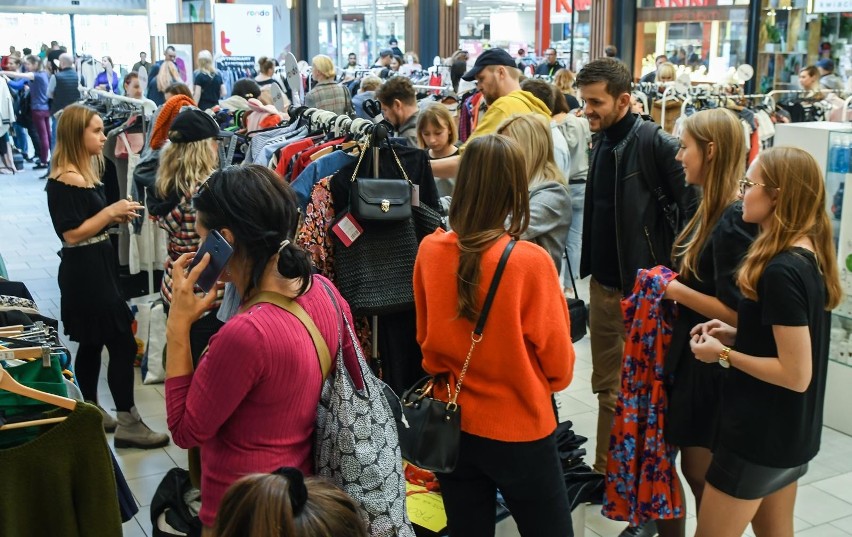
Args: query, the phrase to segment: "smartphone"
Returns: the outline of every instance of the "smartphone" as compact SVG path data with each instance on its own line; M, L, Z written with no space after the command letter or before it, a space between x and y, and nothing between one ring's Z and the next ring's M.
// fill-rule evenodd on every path
M219 232L215 230L211 230L192 261L189 268L191 270L200 262L206 252L210 254L210 259L208 264L198 279L197 284L205 293L210 291L222 273L228 261L233 253L233 249L229 243L225 240Z

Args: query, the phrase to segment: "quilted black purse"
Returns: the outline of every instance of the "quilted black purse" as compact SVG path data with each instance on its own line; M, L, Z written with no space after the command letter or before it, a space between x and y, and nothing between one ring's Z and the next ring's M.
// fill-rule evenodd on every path
M425 377L405 391L400 401L402 406L392 405L397 423L398 435L403 458L417 466L431 471L445 473L452 472L457 464L461 429L461 407L456 403L475 347L482 339L483 330L500 280L510 254L515 244L516 240L509 240L502 254L491 283L480 315L474 330L471 334L471 344L463 367L457 379L453 394L448 381L447 386L447 401L442 401L433 397L436 377Z

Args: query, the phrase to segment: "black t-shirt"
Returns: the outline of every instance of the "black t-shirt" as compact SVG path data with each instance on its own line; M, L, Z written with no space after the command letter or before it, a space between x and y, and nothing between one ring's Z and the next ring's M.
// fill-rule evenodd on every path
M216 73L212 76L204 71L197 71L194 75L194 84L201 87L201 94L199 100L198 107L204 111L217 105L223 81L220 74Z
M618 256L615 206L616 186L616 171L614 149L626 136L636 121L636 115L629 113L601 134L600 147L597 151L594 166L594 177L591 177L594 209L591 220L593 238L590 248L591 274L602 285L622 289L620 266ZM630 203L630 200L623 200L623 203Z
M758 283L758 302L744 298L739 304L737 336L733 349L749 355L760 357L778 357L772 326L808 326L811 340L812 380L806 391L801 393L761 381L733 367L729 370L723 389L719 442L721 446L751 462L777 468L792 468L810 461L819 451L827 370L830 315L825 309L827 291L814 254L802 248L794 248L777 255L767 265Z
M678 278L683 284L703 294L715 297L728 307L736 311L742 296L736 283L736 272L758 232L757 225L744 222L742 218L742 201L736 201L727 207L720 217L698 258L695 273L688 278L684 277ZM689 346L689 333L694 326L709 320L709 319L679 303L678 317L675 323L672 339L665 361L665 373L674 373L681 360L695 360L694 356Z

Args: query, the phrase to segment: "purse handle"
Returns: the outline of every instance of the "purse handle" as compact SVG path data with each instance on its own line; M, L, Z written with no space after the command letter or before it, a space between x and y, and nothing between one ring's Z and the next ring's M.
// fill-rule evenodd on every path
M357 173L360 168L361 163L368 149L371 149L369 141L366 141L362 146L359 158L351 178L350 183L355 181ZM413 184L401 163L392 145L391 144L390 149L399 168L403 176L403 179L413 186ZM379 147L375 147L371 150L379 150Z
M318 328L306 311L294 300L279 293L268 291L261 291L254 296L248 303L241 307L241 311L245 311L249 308L259 303L268 303L288 312L297 318L304 325L312 339L317 352L321 369L322 381L324 382L328 375L331 369L331 357L329 349Z
M457 402L464 378L468 369L475 346L482 341L484 326L486 322L501 278L508 260L509 256L515 245L516 241L511 236L501 256L484 302L483 307L476 325L471 334L471 344L465 362L455 386L455 394L450 394L450 390L449 383L447 386L449 399L447 409L452 411L458 407Z
M571 266L570 259L567 246L566 245L565 250L566 263L570 278L571 279L572 287L576 299L580 300L578 290L575 281L572 268Z

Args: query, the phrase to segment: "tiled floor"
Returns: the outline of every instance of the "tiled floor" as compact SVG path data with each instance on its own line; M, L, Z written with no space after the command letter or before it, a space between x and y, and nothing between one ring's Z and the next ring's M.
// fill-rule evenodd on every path
M49 315L59 318L59 293L56 282L58 240L52 230L43 191L44 182L37 179L39 172L27 171L14 176L0 175L0 249L12 279L23 280L34 294L40 308ZM852 536L852 438L827 428L823 432L822 450L810 466L809 472L801 481L795 513L796 535L804 537ZM151 526L148 507L155 489L165 473L174 466L186 467L186 453L173 445L166 448L151 450L117 450L116 455L131 488L141 507L136 519L124 525L124 536L151 536ZM593 454L597 404L590 388L591 362L588 338L576 344L578 357L573 384L559 396L560 414L572 419L577 433L589 437L587 451ZM144 386L137 380L136 403L145 421L154 429L162 431L166 429L163 385ZM604 519L595 507L586 508L586 537L606 537L618 535L625 525ZM519 534L509 519L500 525L498 532L499 537L514 537ZM111 408L112 401L104 379L99 396L104 407ZM686 533L691 536L695 528L695 517L690 513ZM581 290L587 297L587 286L581 285ZM690 495L688 504L691 510L693 503Z

